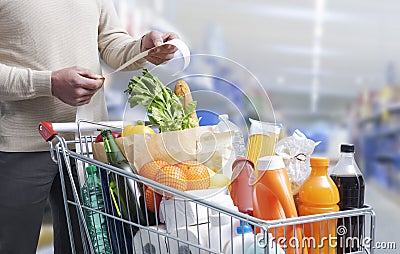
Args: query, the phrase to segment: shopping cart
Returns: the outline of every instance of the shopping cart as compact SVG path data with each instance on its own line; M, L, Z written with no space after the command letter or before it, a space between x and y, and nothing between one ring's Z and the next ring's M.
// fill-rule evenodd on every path
M227 190L222 188L205 197L197 195L192 192L182 192L159 183L93 159L92 146L95 140L95 135L84 135L89 131L94 131L100 128L120 129L123 122L113 122L95 123L84 121L68 124L41 122L38 128L40 133L49 144L52 160L59 165L59 171L62 181L62 187L72 253L76 253L76 241L82 241L84 253L103 253L96 244L96 240L91 235L91 231L101 229L88 227L87 217L88 214L100 216L106 219L108 231L104 236L110 244L110 253L233 253L265 253L269 254L288 253L307 253L307 248L309 254L320 253L318 248L312 248L316 243L310 239L303 236L301 244L296 237L296 232L303 234L311 224L317 224L321 228L331 225L335 222L336 238L332 242L337 245L347 236L355 236L351 241L352 246L345 245L340 253L374 253L375 223L375 215L373 209L368 206L360 209L317 215L270 221L258 219L225 206L219 200L227 196ZM130 217L124 217L115 209L119 207L108 188L103 189L103 202L113 206L103 209L94 209L83 204L80 198L81 188L87 177L84 170L88 166L95 166L107 177L104 183L108 184L110 174L123 179L122 183L126 185L127 181L133 181L138 184L158 191L161 195L151 192L135 193L142 196L143 200L150 199L156 207L157 201L161 196L160 213L150 213L147 204L138 211L142 213L144 220ZM75 209L79 219L79 227L81 239L74 238L69 207ZM74 181L71 163L79 164L79 184ZM74 140L66 140L57 132L74 132L78 134ZM66 181L71 182L73 197L67 199L66 190ZM244 225L251 228L250 232L258 232L258 234L246 232ZM328 253L337 253L332 248L328 248ZM117 188L128 188L125 186L117 186ZM349 229L343 225L352 225ZM241 224L241 230L236 231Z

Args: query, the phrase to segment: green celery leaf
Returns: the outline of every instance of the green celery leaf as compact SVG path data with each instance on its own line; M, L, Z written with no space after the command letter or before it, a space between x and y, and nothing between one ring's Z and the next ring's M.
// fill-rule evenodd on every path
M190 103L184 110L182 100L168 87L164 86L158 77L152 75L147 69L143 69L143 75L139 77L132 77L128 85L128 87L124 92L129 94L128 103L129 101L131 108L140 105L145 107L151 123L159 126L159 131L168 131L179 130L198 126L198 122L191 118L190 115L196 109L196 102Z

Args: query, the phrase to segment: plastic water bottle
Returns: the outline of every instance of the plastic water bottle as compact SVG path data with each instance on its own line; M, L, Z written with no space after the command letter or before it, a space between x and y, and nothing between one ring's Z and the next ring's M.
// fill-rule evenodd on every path
M84 209L85 218L88 228L90 236L94 249L95 253L111 253L111 249L109 240L108 235L107 224L105 216L97 212L94 212L87 209ZM87 180L83 186L81 190L82 201L85 206L93 209L97 211L105 212L104 199L103 201L102 191L101 178L100 180L99 172L96 166L90 166L86 168L88 176Z
M224 254L227 254L244 253L252 246L254 246L254 242L255 238L251 227L248 223L244 221L240 221L240 225L236 227L236 231L234 233L232 241L228 242L225 247L224 250Z
M241 157L245 157L246 148L245 146L243 134L240 128L232 122L229 120L229 116L227 114L223 114L219 116L220 121L218 124L219 130L222 132L229 131L233 131L234 133L232 142L235 153L235 157L237 158Z

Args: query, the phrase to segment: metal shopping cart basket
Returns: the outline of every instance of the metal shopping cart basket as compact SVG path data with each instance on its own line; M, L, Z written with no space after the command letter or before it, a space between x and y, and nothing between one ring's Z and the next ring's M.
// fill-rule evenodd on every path
M59 165L59 169L72 252L77 253L77 242L82 241L84 253L194 253L265 253L270 254L293 253L297 254L332 253L374 253L375 215L373 209L367 205L364 208L325 214L270 221L258 219L223 205L223 200L229 196L226 189L211 190L205 197L188 192L182 192L148 179L93 159L92 148L96 136L82 134L86 131L94 131L99 128L121 128L122 122L93 123L79 120L77 123L54 123L40 122L39 131L50 146L50 151L53 161ZM135 193L136 197L141 194L144 200L151 200L139 209L135 208L136 212L143 215L141 221L136 215L124 217L117 208L125 206L114 197L109 182L110 175L123 180L115 187L126 189L129 181L159 192L151 192ZM85 206L80 197L82 185L87 177L83 168L95 165L102 173L102 201L105 205L100 208ZM312 238L305 236L307 231L317 227L320 234L317 238L330 246L324 249ZM77 213L80 237L74 237L71 212ZM74 140L66 140L57 132L73 132L78 134ZM106 222L106 231L99 233L103 228L93 227L101 220ZM72 186L72 197L68 198L66 191L67 181ZM73 164L78 165L78 181L74 181ZM151 213L149 204L159 205L159 212ZM97 243L106 241L110 247L106 250ZM328 233L334 231L327 239L322 239L327 234L322 233L327 226Z

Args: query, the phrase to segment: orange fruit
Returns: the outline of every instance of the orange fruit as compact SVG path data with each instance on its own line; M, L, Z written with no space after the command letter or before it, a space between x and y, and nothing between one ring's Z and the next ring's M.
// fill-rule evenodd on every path
M209 169L204 165L196 161L187 161L179 163L179 167L185 172L187 180L187 190L195 190L208 189L210 185L210 176Z
M146 206L149 211L154 213L159 210L160 202L161 204L162 196L159 194L154 192L152 189L145 186L146 204Z
M157 160L146 163L142 166L138 174L149 179L153 180L157 179L156 178L157 173L161 170L162 167L169 165L166 161L162 160Z
M190 167L196 166L202 164L195 160L189 160L187 161L182 162L175 164L175 165L180 167L185 173L188 172Z
M179 167L172 165L169 165L162 167L160 171L157 173L156 177L156 181L169 187L174 188L181 191L185 191L187 187L187 181L186 175L183 170ZM169 198L173 196L172 194L166 193L165 196ZM162 193L162 190L157 192Z

